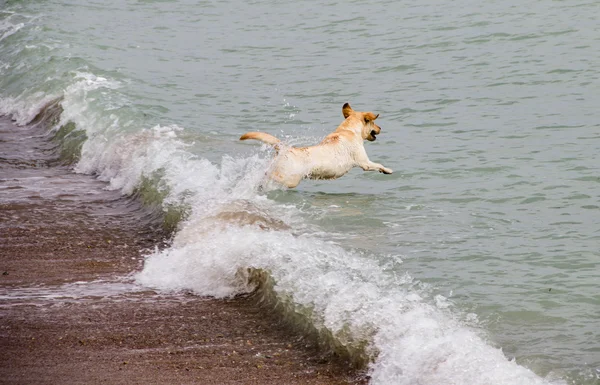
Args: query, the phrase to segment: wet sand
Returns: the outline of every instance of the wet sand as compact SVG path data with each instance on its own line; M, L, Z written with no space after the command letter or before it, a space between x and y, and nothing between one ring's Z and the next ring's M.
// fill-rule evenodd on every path
M251 295L227 300L219 300L186 294L162 294L136 287L129 275L142 268L144 250L164 246L168 236L163 230L159 220L134 199L123 198L118 192L106 190L106 184L91 177L72 173L68 166L61 165L52 142L45 137L42 124L16 128L7 118L0 118L0 384L357 384L365 384L367 380L343 362L316 350L313 344L288 329L256 304Z

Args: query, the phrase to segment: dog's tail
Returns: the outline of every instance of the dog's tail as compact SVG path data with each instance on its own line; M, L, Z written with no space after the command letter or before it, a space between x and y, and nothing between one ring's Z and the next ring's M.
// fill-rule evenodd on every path
M265 143L278 147L277 145L280 143L280 140L273 136L269 134L260 132L250 132L243 134L240 138L240 140L244 140L251 139L259 140Z

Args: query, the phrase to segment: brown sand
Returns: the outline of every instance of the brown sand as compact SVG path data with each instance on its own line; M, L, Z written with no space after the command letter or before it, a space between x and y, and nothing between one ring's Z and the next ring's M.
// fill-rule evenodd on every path
M41 127L16 127L8 120L0 117L0 384L347 384L363 384L368 381L345 364L319 352L307 341L292 332L255 304L251 296L219 300L183 294L164 295L150 291L132 290L132 284L118 279L140 269L143 262L141 251L160 245L165 237L158 222L133 199L125 199L117 192L105 190L105 184L88 176L74 174L66 167L58 165L52 143L45 138Z

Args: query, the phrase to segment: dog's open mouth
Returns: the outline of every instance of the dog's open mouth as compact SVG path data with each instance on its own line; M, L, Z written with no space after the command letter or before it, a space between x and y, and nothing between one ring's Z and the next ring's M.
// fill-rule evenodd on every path
M375 131L373 129L370 133L371 137L372 135L373 140L376 140L376 135L377 135Z

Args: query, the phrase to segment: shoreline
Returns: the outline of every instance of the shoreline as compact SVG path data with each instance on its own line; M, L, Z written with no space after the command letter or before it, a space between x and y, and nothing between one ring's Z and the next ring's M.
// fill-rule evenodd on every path
M161 384L170 383L229 384L365 384L369 381L362 373L318 350L313 343L293 332L258 306L251 295L222 300L186 294L163 294L135 287L128 276L142 268L144 252L168 238L161 225L136 200L121 196L119 192L106 190L106 184L90 176L71 173L68 167L58 165L55 146L48 139L41 124L18 128L7 117L0 117L0 146L3 150L0 160L0 361L0 384L59 383Z

